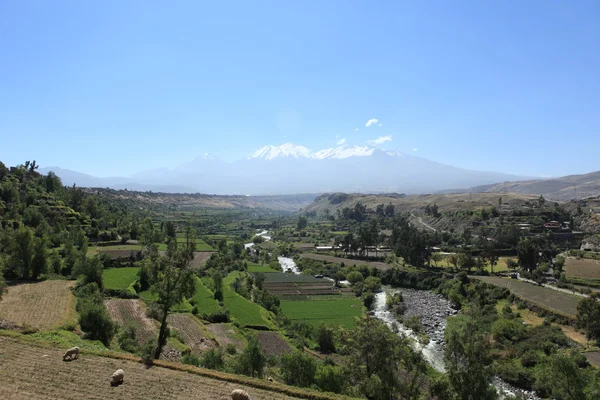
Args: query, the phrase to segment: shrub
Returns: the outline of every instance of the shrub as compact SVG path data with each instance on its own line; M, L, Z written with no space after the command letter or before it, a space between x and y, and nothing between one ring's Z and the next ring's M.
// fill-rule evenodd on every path
M524 337L526 331L526 327L516 320L499 319L492 324L491 332L497 340L504 341L518 341Z
M222 351L214 349L210 349L204 353L203 357L201 361L201 365L206 368L213 369L222 369L224 364Z
M212 323L220 323L229 322L230 320L230 315L228 311L226 310L221 310L213 313L207 314L206 313L202 315L202 319Z
M156 346L155 344L156 340L150 339L145 342L145 344L141 347L140 351L140 355L141 357L143 362L148 366L152 365Z
M160 321L162 320L163 313L163 309L162 308L158 303L154 302L153 302L149 304L149 305L146 312L147 317Z
M135 328L129 325L122 328L119 332L117 336L119 347L123 350L132 353L137 354L140 350L139 344L136 339L136 335Z
M233 343L229 343L226 347L226 353L231 355L235 355L237 353L237 349L235 345Z
M183 337L180 332L176 329L171 329L170 332L170 337L171 337L179 341L180 343L185 344L185 341Z
M259 343L257 339L254 337L248 341L248 345L240 356L239 355L235 367L235 372L238 373L254 377L262 377L264 368L266 363L266 359Z
M310 357L298 351L297 351L281 356L281 373L286 384L303 387L309 387L315 382L316 365L315 361Z
M193 353L189 353L184 355L183 355L181 360L183 364L193 365L195 366L200 367L201 363L200 359L194 354Z

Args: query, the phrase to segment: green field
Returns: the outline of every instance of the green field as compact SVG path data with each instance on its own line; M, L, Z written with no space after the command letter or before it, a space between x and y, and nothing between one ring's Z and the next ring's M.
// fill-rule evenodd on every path
M255 326L263 326L272 329L276 329L276 328L269 318L269 312L264 309L257 304L253 303L235 292L231 287L231 284L235 278L240 275L238 271L234 271L224 278L223 282L224 294L224 298L223 302L226 308L230 313L231 317L237 321L241 327L250 325Z
M198 238L196 240L196 251L202 252L206 252L215 251L215 249L206 243L202 240ZM166 251L168 246L166 243L162 243L158 245L158 250L162 251ZM176 238L177 242L181 244L186 242L186 238L178 237Z
M321 322L333 327L342 326L346 328L353 328L355 325L355 318L361 316L362 312L362 304L359 299L351 298L342 298L338 299L314 300L281 301L281 309L284 314L292 320L301 320L318 326Z
M192 299L194 302L199 314L198 315L206 314L210 314L219 311L221 308L218 303L213 296L213 292L208 289L200 279L201 278L196 278L196 292Z
M136 280L139 267L125 267L121 268L112 268L103 270L102 277L104 288L107 289L121 290L125 289Z
M267 265L263 265L252 263L248 263L248 272L253 273L273 273L280 272L282 271L277 271L271 268Z

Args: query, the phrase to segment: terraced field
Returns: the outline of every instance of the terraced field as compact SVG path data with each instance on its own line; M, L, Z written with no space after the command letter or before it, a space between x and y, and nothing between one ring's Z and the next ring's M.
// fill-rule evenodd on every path
M125 267L121 268L112 268L103 270L102 275L103 284L105 289L112 289L121 290L125 289L132 283L136 280L139 267Z
M600 262L594 260L586 259L577 259L572 257L566 258L564 269L566 274L568 278L600 279Z
M339 295L339 299L331 298L320 300L285 300L281 301L281 311L290 319L304 321L313 324L318 325L322 323L334 327L343 326L346 328L353 328L355 325L355 318L362 315L362 303L359 299L353 298L345 298Z
M76 324L77 319L75 311L75 299L71 291L74 282L62 280L49 280L35 283L25 283L9 286L0 303L0 320L5 319L12 323L22 326L27 325L40 330L48 330L66 323Z
M198 355L200 355L207 350L218 347L217 341L208 337L207 332L202 324L193 315L184 313L175 313L168 316L168 324L171 329L176 329L182 336L185 345L189 346L192 352Z
M280 400L298 398L267 390L213 378L220 373L212 373L214 377L193 373L156 366L149 369L137 362L126 360L95 356L83 352L77 361L63 363L62 356L64 349L36 347L29 344L0 336L0 398L7 400L25 399L34 400L64 399L69 400L91 399L96 400L116 399L141 400L153 399L158 400L186 400L190 399L203 400L228 400L233 389L240 388L246 390L254 399L265 400L269 399ZM111 373L120 368L125 371L124 383L116 388L109 385ZM244 378L223 374L224 379L239 380Z
M281 334L277 332L259 332L257 336L263 350L266 355L275 357L292 352L292 348L288 344L281 336Z
M158 335L158 330L154 321L146 316L146 310L143 304L140 300L130 299L113 299L105 300L105 304L113 321L122 326L130 325L135 328L137 339L141 345L150 339L155 339Z

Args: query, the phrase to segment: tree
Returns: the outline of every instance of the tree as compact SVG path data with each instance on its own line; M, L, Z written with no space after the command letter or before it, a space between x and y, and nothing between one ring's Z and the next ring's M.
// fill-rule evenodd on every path
M463 252L458 254L458 262L462 269L469 271L475 266L475 261L471 255L470 254L470 253Z
M443 259L443 255L438 252L433 252L430 257L431 261L433 261L436 268L438 267L438 263L442 261Z
M357 284L355 283L360 282L364 281L364 278L362 274L358 271L353 271L349 273L348 273L346 277L346 278L350 283L352 285Z
M517 246L517 251L519 262L522 268L526 269L530 271L534 270L537 265L539 258L539 248L533 240L529 238L520 238L519 242Z
M299 216L297 224L297 230L302 230L306 228L308 224L308 220L306 216Z
M195 234L189 226L186 232L186 241L179 243L173 239L169 241L166 255L161 257L155 249L150 251L150 255L145 261L151 286L151 291L157 298L156 303L161 307L162 315L157 347L154 356L155 360L159 358L168 335L167 326L167 317L170 310L173 306L180 303L184 298L193 296L195 289L195 283L193 271L189 268L194 256L195 244ZM149 236L145 236L147 240L152 235L151 231Z
M494 269L497 264L499 260L499 256L498 256L494 245L488 243L485 248L485 249L482 254L482 258L490 265L491 273L494 273Z
M335 351L334 334L332 329L328 327L323 324L321 324L317 330L317 342L319 346L319 350L323 353L331 353Z
M587 397L584 391L590 380L588 375L582 370L578 366L571 356L560 354L555 354L549 359L541 373L543 382L548 386L552 393L553 398L569 400L586 400L593 397Z
M453 253L449 255L447 259L448 259L448 263L454 266L455 269L458 269L459 259L458 255L455 253Z
M31 229L23 226L14 232L14 236L11 242L10 257L10 261L8 265L10 266L11 270L9 270L13 275L22 279L29 279L31 275L32 269L34 250L34 237Z
M458 399L465 400L496 399L497 395L494 389L491 385L493 377L491 366L492 361L489 355L489 344L487 338L477 325L474 314L470 316L460 316L449 319L445 334L446 345L444 350L448 377L452 389Z
M253 377L262 377L265 364L266 364L266 359L259 342L256 337L252 337L248 342L248 344L238 359L238 372Z
M507 259L505 262L508 269L512 269L514 273L515 272L519 265L515 260L511 259Z
M291 352L293 353L281 355L281 373L286 384L303 387L309 387L315 382L315 375L317 367L315 361L310 357L298 351Z
M341 337L342 347L342 353L348 354L348 368L350 380L357 385L362 394L368 398L380 400L401 398L406 399L415 399L419 398L424 381L427 368L421 356L412 349L407 338L396 335L383 323L375 318L366 317L359 320L355 329L351 331L342 331Z
M378 291L381 287L381 279L378 277L372 276L368 276L364 281L364 289L367 291L374 292Z
M600 341L600 302L597 300L600 299L600 293L592 293L589 297L581 299L577 306L577 324L580 329L585 329L588 340L593 340Z

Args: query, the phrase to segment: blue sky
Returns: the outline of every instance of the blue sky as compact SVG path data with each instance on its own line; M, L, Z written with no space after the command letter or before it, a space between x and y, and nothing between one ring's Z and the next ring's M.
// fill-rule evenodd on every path
M382 136L391 136L385 147L461 167L538 176L554 176L600 170L600 2L594 1L292 1L190 2L106 1L4 1L0 2L0 160L11 165L35 158L42 166L56 165L100 176L124 175L150 168L179 165L206 151L227 160L240 159L263 145L290 142L316 150L333 146L344 137L348 144L362 144ZM364 126L373 117L378 123Z

